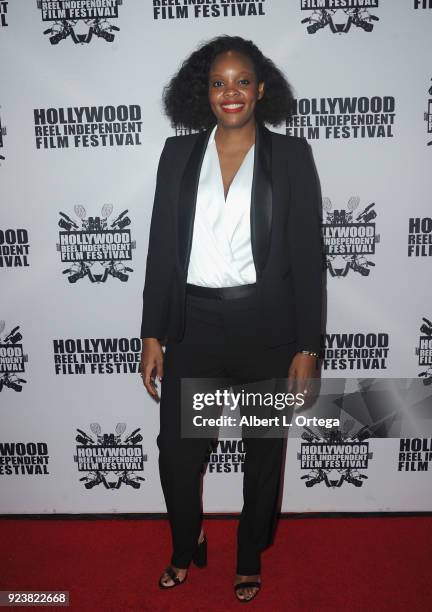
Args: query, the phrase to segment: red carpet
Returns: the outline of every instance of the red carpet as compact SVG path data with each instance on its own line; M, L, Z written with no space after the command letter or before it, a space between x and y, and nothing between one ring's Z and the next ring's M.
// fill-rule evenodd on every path
M169 560L169 530L166 521L131 520L0 520L0 535L2 546L0 577L0 589L69 590L71 601L70 610L83 612L164 611L207 611L242 610L245 604L248 610L287 612L416 612L431 609L432 593L431 569L432 517L419 517L290 519L280 521L275 544L263 554L263 588L255 601L247 604L236 603L231 587L234 564L234 540L237 521L207 520L205 526L209 541L209 566L205 569L191 568L185 584L170 591L159 591L157 581L161 571Z

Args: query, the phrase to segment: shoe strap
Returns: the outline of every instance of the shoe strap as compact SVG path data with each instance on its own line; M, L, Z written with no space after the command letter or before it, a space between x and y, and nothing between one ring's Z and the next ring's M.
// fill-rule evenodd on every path
M259 582L253 581L250 581L246 582L241 582L235 585L233 589L238 590L244 588L259 588L261 587L261 583Z
M180 583L184 581L182 580L180 580L177 575L172 566L168 566L165 570L165 573L172 579L175 584L182 584Z

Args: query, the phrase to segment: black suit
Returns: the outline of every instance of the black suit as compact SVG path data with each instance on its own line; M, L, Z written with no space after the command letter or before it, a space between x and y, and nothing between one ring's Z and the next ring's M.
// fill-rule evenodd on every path
M191 296L186 290L187 269L191 250L196 198L201 165L211 130L198 134L167 139L160 159L151 225L143 303L141 338L154 337L166 342L160 409L160 432L158 438L160 475L173 537L172 565L187 568L194 552L201 524L200 471L209 447L209 439L181 437L181 378L205 378L223 380L222 387L272 378L286 378L291 360L298 349L320 350L322 272L318 181L309 146L304 139L284 137L257 124L251 207L251 241L257 280L254 294L250 297L221 300ZM243 508L238 529L237 574L252 575L260 572L260 553L270 542L275 519L283 453L282 438L245 438L246 456L244 467Z
M320 350L323 273L320 227L320 202L319 183L310 148L305 138L290 137L274 133L261 124L257 124L251 208L251 242L256 271L259 306L261 314L257 335L264 345L271 346L296 340L297 349ZM211 130L197 134L167 138L159 163L154 205L151 223L142 315L141 337L155 337L161 340L180 340L184 332L185 292L188 265L191 248L196 199L200 169Z

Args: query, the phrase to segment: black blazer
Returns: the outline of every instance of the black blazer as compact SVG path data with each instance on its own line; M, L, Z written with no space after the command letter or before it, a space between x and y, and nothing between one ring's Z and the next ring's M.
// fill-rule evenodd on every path
M320 347L322 310L323 262L320 225L321 205L319 182L311 151L306 139L278 134L257 122L251 206L251 243L256 273L260 319L253 334L267 346L296 341L297 348L318 351ZM169 340L180 341L184 333L185 289L191 247L198 183L202 162L211 129L201 133L167 138L159 162L155 195L150 230L143 300L141 338L156 337L164 343Z

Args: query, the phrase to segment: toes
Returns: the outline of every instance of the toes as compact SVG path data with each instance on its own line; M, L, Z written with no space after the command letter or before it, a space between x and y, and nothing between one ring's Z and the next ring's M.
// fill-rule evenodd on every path
M238 589L237 592L238 598L243 600L244 599L249 599L254 596L257 590L257 588L249 589L251 588L246 588L242 589Z
M249 600L250 599L255 595L258 590L256 587L251 588L237 589L237 594L238 598L242 600L245 599Z
M174 583L170 577L166 574L164 574L161 580L162 584L165 586L172 586Z
M163 586L170 587L175 585L175 583L171 577L166 572L162 575L161 579L161 583ZM178 579L182 582L183 582L186 577L185 575L177 574L176 574Z

